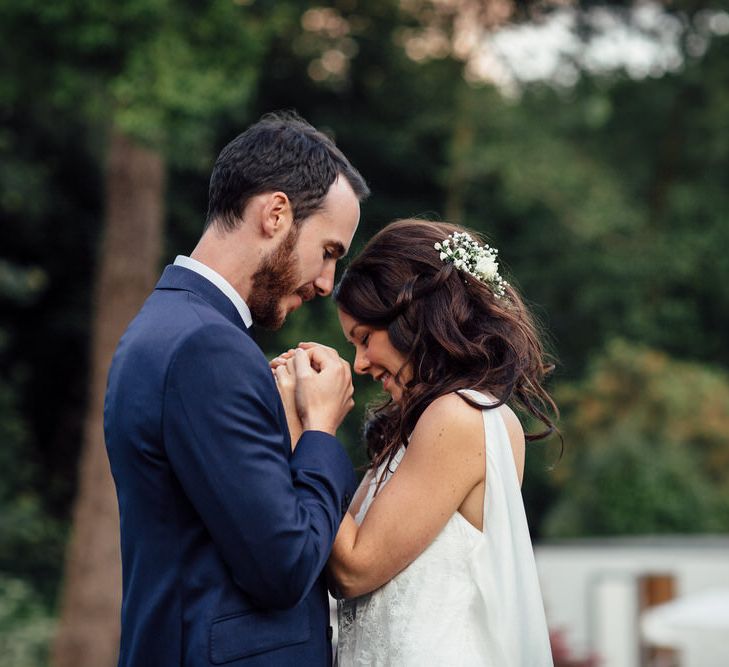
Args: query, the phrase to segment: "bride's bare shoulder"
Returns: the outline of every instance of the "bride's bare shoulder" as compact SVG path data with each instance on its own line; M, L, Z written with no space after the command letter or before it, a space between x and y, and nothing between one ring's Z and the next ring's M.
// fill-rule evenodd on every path
M459 419L463 419L474 424L480 419L481 409L470 404L466 401L457 393L450 393L439 397L432 401L425 409L418 423L424 419L431 421L439 419L447 419L449 426L452 420Z
M429 404L417 422L411 442L416 439L433 442L438 440L448 447L455 445L462 449L472 448L476 451L483 451L483 434L481 410L470 405L454 392L439 397Z
M525 462L525 437L522 425L518 417L512 409L507 405L501 405L498 409L503 419L511 446L514 460L520 483L522 482ZM464 398L480 403L483 398L483 407L489 404L484 397L479 394L474 396L464 392L449 395L455 398L468 407L473 412L477 412L480 416L481 408L472 407ZM460 414L467 414L463 410Z

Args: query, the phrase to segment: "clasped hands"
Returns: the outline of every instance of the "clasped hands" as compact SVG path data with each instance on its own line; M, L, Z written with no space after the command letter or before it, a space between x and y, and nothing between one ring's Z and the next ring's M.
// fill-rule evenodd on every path
M311 342L303 342L294 350L288 350L272 360L270 364L285 410L293 450L303 430L319 430L335 435L337 429L346 415L354 407L352 377L349 363L341 358L334 348Z

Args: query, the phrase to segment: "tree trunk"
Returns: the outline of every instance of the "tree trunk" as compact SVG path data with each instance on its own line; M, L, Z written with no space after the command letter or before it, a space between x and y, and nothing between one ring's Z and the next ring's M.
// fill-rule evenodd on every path
M162 241L164 186L164 163L159 153L140 146L118 131L112 131L106 175L106 211L94 290L89 396L79 468L78 491L74 506L71 538L67 549L60 621L52 655L53 667L113 667L117 662L120 631L121 573L118 506L104 443L103 426L103 405L108 369L119 338L155 284Z

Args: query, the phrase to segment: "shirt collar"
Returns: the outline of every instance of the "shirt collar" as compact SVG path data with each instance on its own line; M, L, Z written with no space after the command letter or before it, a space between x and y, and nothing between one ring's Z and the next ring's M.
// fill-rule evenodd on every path
M249 308L244 300L231 284L218 273L208 266L190 257L182 255L178 255L174 261L174 265L183 267L197 273L211 282L227 296L233 304L240 315L243 322L249 329L252 325L252 316Z

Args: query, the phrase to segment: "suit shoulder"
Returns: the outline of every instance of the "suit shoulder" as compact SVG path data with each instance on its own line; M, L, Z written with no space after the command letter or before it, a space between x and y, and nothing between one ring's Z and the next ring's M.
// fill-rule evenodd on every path
M215 356L230 355L237 358L245 357L247 363L264 366L268 371L268 363L261 349L247 333L223 317L216 319L201 321L190 327L182 333L175 347L175 352L192 352Z
M265 359L260 348L247 332L232 322L212 305L194 293L186 292L183 299L177 298L171 307L172 311L166 319L171 332L176 330L177 335L173 347L195 346L199 344L208 345L217 343L218 347L225 344L232 344L237 351Z

